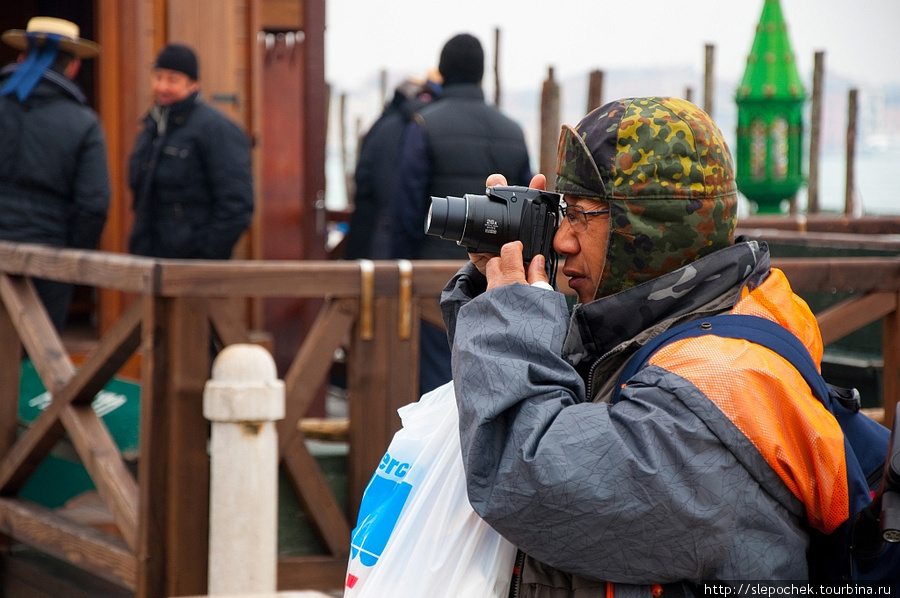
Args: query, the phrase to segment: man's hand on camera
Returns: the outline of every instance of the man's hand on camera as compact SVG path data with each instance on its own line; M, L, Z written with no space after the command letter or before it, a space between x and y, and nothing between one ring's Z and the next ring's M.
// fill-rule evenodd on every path
M527 277L523 261L523 244L519 241L513 241L502 246L500 256L493 256L487 261L486 268L487 286L488 290L515 283L532 284L536 282L549 282L546 272L544 271L545 259L543 255L536 255L528 265Z
M499 258L496 254L482 253L469 253L470 260L483 275L488 276L487 267L488 262L494 258ZM485 187L503 186L507 186L507 180L504 175L496 173L487 176ZM542 190L546 190L546 177L542 174L538 174L533 176L529 186L536 189ZM531 272L539 258L540 268L542 275L542 280L547 281L547 277L543 271L544 265L544 256L538 256L529 264L529 273L528 278L532 279ZM526 282L522 262L522 255L523 245L518 242L518 253L519 267L522 271L523 277L519 280L515 280L510 282ZM497 284L493 286L502 286L507 283ZM489 283L488 289L493 288L490 284L490 276Z

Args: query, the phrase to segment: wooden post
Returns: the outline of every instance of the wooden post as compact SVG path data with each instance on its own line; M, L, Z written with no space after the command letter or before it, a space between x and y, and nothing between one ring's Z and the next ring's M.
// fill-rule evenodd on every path
M709 116L714 118L713 114L714 104L714 52L715 48L714 45L706 44L705 49L705 67L704 90L704 110Z
M499 71L500 53L500 28L495 28L494 36L495 40L494 73L494 105L499 108L501 101L501 88Z
M275 422L285 417L285 384L278 379L274 359L263 347L249 344L234 344L225 348L214 361L211 380L207 382L204 393L203 414L211 423L209 595L274 592L277 588L278 482L279 449Z
M587 109L586 113L590 113L593 110L602 105L603 77L603 71L597 70L592 70L589 75L589 79L587 105Z
M816 51L814 58L814 67L811 108L810 139L808 179L808 198L807 213L820 213L819 190L819 167L821 138L820 133L822 116L821 112L823 97L824 59L824 51Z
M846 148L846 170L845 203L844 214L848 216L853 216L856 212L855 165L855 154L857 123L857 108L858 89L850 89L848 93L848 114Z
M388 96L387 73L386 69L382 69L380 73L380 98L381 102L380 109L384 109L385 105L389 99Z
M541 102L541 126L539 171L547 176L547 189L555 189L555 175L560 125L559 86L554 80L554 67L549 67L547 80L543 83Z
M688 102L692 102L693 104L693 88L689 86L685 88L685 98Z
M402 339L399 333L400 303L397 292L400 287L400 274L397 262L375 262L372 281L362 283L364 287L370 283L375 294L371 307L373 334L369 337L357 324L348 357L349 376L348 380L350 432L350 450L348 460L348 483L349 519L355 522L364 490L396 431L402 427L397 408L418 399L420 318L417 310L413 312L411 321L413 326L408 336Z
M883 339L882 344L883 372L882 404L884 411L883 424L888 427L892 425L898 405L900 405L900 311L895 310L883 318ZM896 299L900 302L900 293Z
M0 339L2 339L2 348L0 348L0 462L2 462L14 444L18 435L19 417L19 408L22 346L18 339L11 315L6 306L0 300ZM11 543L8 537L0 534L0 553L7 551Z
M349 162L347 145L346 114L347 94L343 92L340 97L339 117L340 153L341 151L341 165L345 180L345 184L351 180L352 176L351 166ZM349 208L353 206L354 196L350 191L349 187L347 187L346 199Z
M142 358L140 459L138 465L140 485L140 534L137 558L139 567L137 598L158 598L201 594L207 590L208 518L209 499L208 424L202 414L202 395L209 373L210 329L206 301L201 298L172 298L145 296L144 316L142 326Z

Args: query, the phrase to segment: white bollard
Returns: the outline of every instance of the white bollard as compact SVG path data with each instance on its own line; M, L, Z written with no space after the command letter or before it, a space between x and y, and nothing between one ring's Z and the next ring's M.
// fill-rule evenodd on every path
M211 423L210 519L208 589L210 596L275 592L277 588L277 560L278 446L275 422L284 418L285 408L284 383L278 379L273 357L259 345L237 344L228 346L215 358L211 379L205 384L203 414Z

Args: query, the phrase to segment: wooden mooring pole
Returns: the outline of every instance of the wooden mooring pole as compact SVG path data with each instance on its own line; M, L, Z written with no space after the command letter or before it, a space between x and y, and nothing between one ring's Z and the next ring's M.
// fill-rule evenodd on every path
M493 73L494 71L494 105L499 108L501 101L501 88L499 68L500 56L500 29L495 27L494 34L494 43L495 47L494 64Z
M554 67L549 67L548 76L543 85L541 100L540 171L547 176L547 189L555 189L555 176L560 124L560 93L559 86L554 79Z
M809 165L808 174L808 199L807 212L813 214L820 212L819 191L819 169L821 138L820 132L822 119L821 112L823 99L824 79L824 51L815 52L811 106L810 129Z
M705 65L704 88L703 109L709 116L714 118L713 112L714 106L714 61L715 47L711 44L705 44Z
M857 130L858 96L858 89L850 89L848 93L848 113L846 147L846 169L845 202L844 214L847 216L854 216L857 212L855 177L855 154Z
M587 109L586 113L590 113L593 110L602 105L603 79L604 76L603 71L597 70L592 70L589 75L588 93L587 104Z

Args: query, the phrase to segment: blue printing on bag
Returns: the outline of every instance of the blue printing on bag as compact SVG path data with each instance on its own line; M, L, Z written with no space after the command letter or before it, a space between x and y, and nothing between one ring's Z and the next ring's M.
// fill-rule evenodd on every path
M376 564L384 549L397 523L403 508L414 486L402 480L410 469L410 463L401 463L386 453L369 483L362 498L357 526L353 532L351 540L351 558L359 557L360 562L363 566L370 567Z

